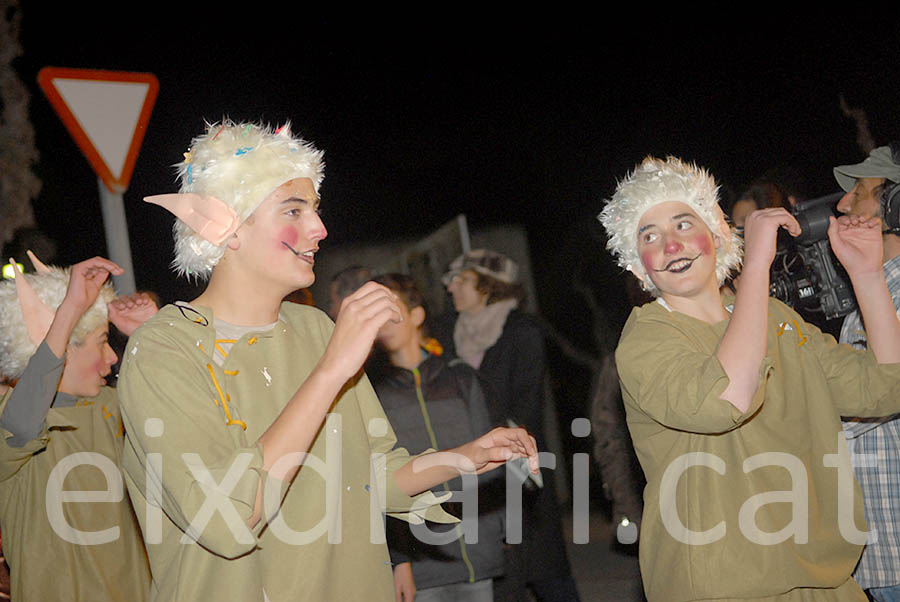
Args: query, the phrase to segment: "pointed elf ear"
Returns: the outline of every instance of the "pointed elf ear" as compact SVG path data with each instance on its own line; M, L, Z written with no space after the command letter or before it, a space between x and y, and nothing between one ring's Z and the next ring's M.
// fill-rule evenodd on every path
M51 272L50 268L40 261L36 256L31 250L27 250L26 253L29 258L37 273L42 274L46 274Z
M23 275L14 259L10 259L10 263L13 265L16 289L23 317L29 337L35 346L39 346L46 336L54 319L55 314L38 296ZM41 264L44 270L50 270Z
M171 212L200 236L214 245L219 246L235 233L240 224L240 219L234 210L218 198L211 196L203 196L192 193L176 193L144 197L144 201L161 206Z

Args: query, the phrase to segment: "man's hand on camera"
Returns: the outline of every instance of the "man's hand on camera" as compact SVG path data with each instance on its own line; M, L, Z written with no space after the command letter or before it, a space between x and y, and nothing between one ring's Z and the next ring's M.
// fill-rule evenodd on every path
M863 217L852 215L845 215L836 219L832 217L829 224L828 235L834 253L851 278L871 273L882 274L883 248L881 221L878 217Z

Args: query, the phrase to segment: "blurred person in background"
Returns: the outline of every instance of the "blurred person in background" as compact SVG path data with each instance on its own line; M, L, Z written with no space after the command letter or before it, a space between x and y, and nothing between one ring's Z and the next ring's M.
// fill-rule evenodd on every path
M476 371L460 359L447 360L426 335L424 324L427 317L423 296L410 276L401 274L387 274L373 279L398 295L403 321L386 323L378 332L377 345L388 357L390 367L373 378L373 385L397 437L397 444L415 455L430 449L443 449L455 447L489 431L491 426L484 394ZM388 544L393 563L397 602L410 602L414 598L420 602L491 602L493 598L493 578L502 575L504 562L502 546L503 513L480 494L487 481L495 481L501 474L496 471L478 477L477 542L467 541L460 525L431 525L425 530L388 517L386 526ZM457 478L432 488L438 494L448 491L461 492L464 487L461 479ZM428 544L430 533L446 533L454 530L457 536L447 543ZM458 506L452 499L445 507Z
M329 301L328 314L335 321L341 308L341 304L345 298L360 288L363 284L372 279L373 272L370 268L362 266L355 265L343 269L336 273L332 278L329 285Z
M447 315L435 325L435 336L449 355L459 357L478 371L486 384L489 411L494 425L513 423L524 427L537 439L539 448L544 450L543 415L545 396L546 357L544 336L536 320L518 308L525 296L524 288L519 281L517 264L506 255L487 249L476 249L458 257L451 263L443 281L452 297L456 315ZM546 478L538 490L528 490L529 480L524 484L522 516L522 544L507 544L506 575L495 581L495 599L501 601L518 601L526 599L528 587L540 602L579 600L568 562L562 534L561 515L552 478Z

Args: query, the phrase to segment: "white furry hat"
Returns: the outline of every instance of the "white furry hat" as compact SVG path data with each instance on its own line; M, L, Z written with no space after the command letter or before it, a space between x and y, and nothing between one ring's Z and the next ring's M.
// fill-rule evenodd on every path
M732 271L740 266L742 258L742 241L726 222L724 214L718 202L718 187L713 178L707 171L692 164L688 164L675 157L668 157L664 160L649 156L619 183L615 192L598 217L609 235L607 247L615 255L620 266L633 272L641 277L643 288L655 296L660 294L643 269L637 250L638 223L647 210L660 203L670 201L682 202L692 208L720 242L716 257L716 275L720 286Z
M227 119L218 124L207 124L205 133L193 139L190 150L185 155L185 161L177 166L181 194L190 193L220 200L234 211L241 223L251 215L265 198L283 183L296 178L310 178L317 192L324 176L323 152L302 139L292 136L289 122L277 129L253 123L235 123ZM181 220L176 220L174 228L175 244L175 258L172 265L180 275L206 279L225 252L226 244L216 245L201 236Z
M0 281L0 378L16 379L20 377L37 346L31 339L24 319L15 283L11 280ZM27 282L39 298L54 313L63 301L69 284L70 269L49 266L44 273L25 274ZM87 335L108 322L108 313L107 304L113 300L115 295L112 285L108 281L103 287L95 302L88 311L83 314L70 337L69 344L81 344Z

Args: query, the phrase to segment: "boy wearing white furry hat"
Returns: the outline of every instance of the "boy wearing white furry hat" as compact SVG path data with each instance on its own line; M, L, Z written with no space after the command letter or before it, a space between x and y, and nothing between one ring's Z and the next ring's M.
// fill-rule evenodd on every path
M484 472L512 457L529 456L536 471L537 452L533 439L521 429L498 429L450 452L425 453L413 460L400 448L366 377L358 374L381 325L401 318L395 295L381 285L370 282L344 300L335 324L317 308L281 302L288 293L313 284L316 251L327 233L318 213L323 154L284 127L275 130L255 124L223 122L195 138L179 169L180 193L147 198L175 213L176 267L180 273L209 280L205 291L194 301L167 306L133 335L125 355L119 383L127 436L123 467L147 545L153 579L152 600L394 600L393 578L383 534L382 511L418 523L425 519L452 523L429 488L465 471Z
M657 299L633 311L625 326L615 355L632 438L647 479L640 545L642 575L648 600L867 600L850 576L865 541L863 508L841 429L840 414L879 416L897 412L900 375L900 328L881 270L880 220L845 217L832 221L828 233L833 250L850 275L867 326L879 339L866 353L840 345L769 295L769 272L779 227L796 236L801 230L794 217L782 208L757 210L746 221L742 279L735 298L722 298L719 288L730 271L740 264L740 243L725 223L714 180L703 170L674 158L663 160L650 157L623 180L599 217L610 235L608 247Z
M117 468L124 440L115 390L105 386L105 379L117 358L107 342L109 319L126 334L156 308L144 294L113 301L112 287L105 283L109 274L122 274L120 267L100 256L80 263L67 270L43 266L32 256L39 270L37 274L16 274L16 282L0 282L0 376L18 383L0 399L0 520L5 554L11 569L11 594L13 600L144 600L149 592L149 571L139 529ZM94 503L76 499L89 493Z

